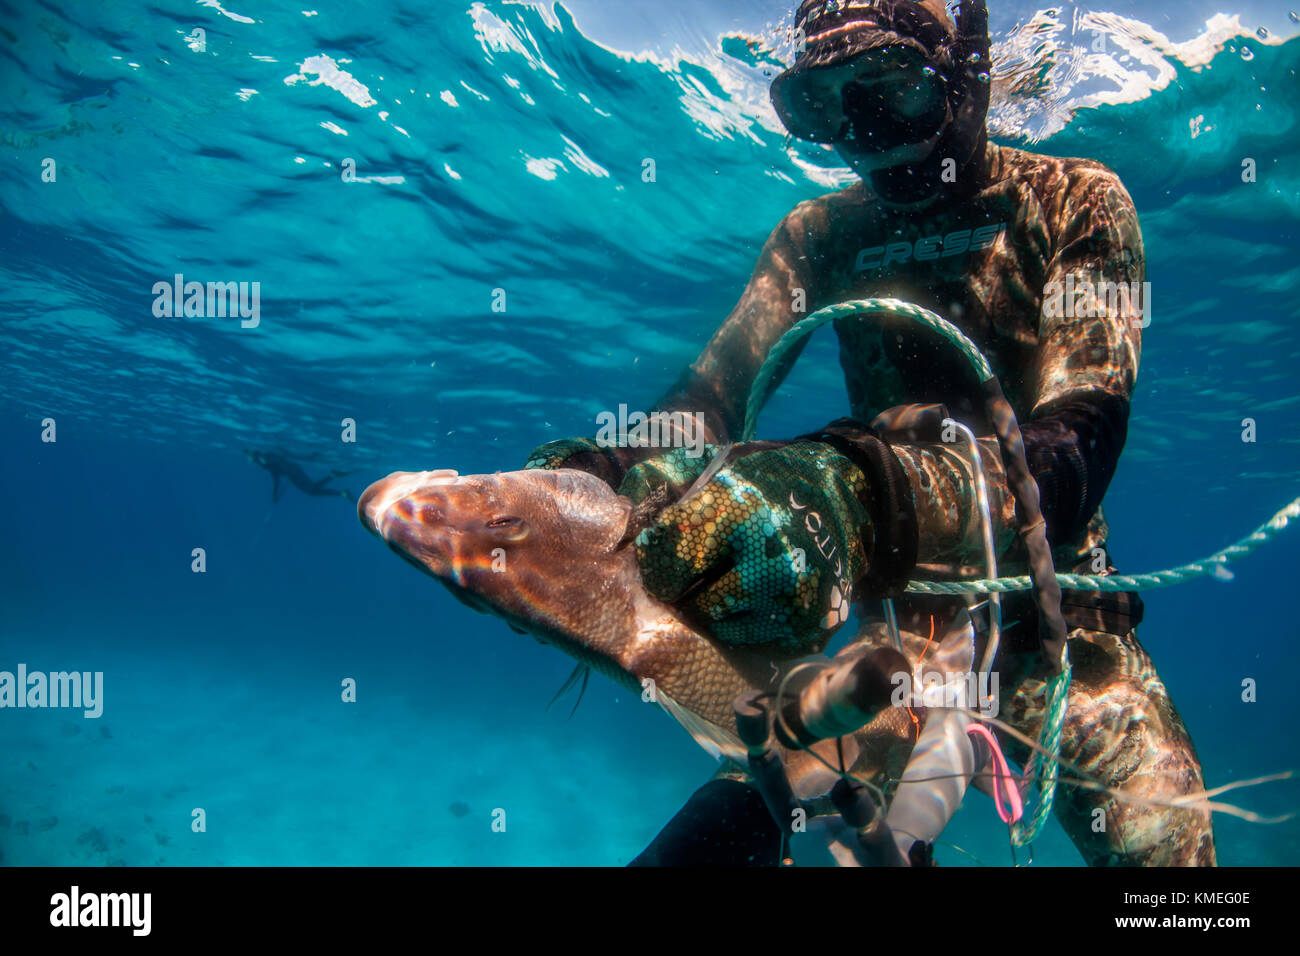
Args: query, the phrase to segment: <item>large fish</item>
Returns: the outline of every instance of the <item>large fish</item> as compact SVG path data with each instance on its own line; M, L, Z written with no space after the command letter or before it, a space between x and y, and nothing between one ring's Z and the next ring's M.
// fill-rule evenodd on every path
M527 632L664 707L709 752L743 765L746 753L737 736L733 702L742 693L774 689L797 659L780 655L768 647L727 647L694 630L643 588L630 532L635 508L600 479L582 471L562 469L461 476L450 470L393 474L369 487L358 501L359 520L398 554L443 583L466 604L504 619L514 630ZM841 739L842 758L850 762L907 741L911 727L907 712L891 707L860 733ZM819 759L804 751L782 751L792 785L801 798L824 792L837 779ZM841 760L833 740L813 747L825 760Z

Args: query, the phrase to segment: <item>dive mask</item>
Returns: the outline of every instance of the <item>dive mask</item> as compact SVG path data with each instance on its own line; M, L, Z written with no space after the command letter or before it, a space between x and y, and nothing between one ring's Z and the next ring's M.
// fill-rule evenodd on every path
M982 124L988 89L978 90L977 75L988 70L987 21L983 3L964 2L955 33L945 22L947 16L938 0L921 3L908 0L805 0L796 14L795 28L806 37L807 47L793 66L775 79L771 92L772 104L789 132L798 138L819 143L845 145L860 152L884 152L930 140L954 125L970 125L966 113Z

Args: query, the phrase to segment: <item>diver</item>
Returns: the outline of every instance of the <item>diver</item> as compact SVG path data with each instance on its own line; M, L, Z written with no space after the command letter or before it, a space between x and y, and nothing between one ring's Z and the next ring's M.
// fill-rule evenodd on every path
M715 449L740 436L751 385L770 348L792 325L821 307L850 299L890 296L934 310L960 328L988 358L1018 418L1058 571L1114 573L1101 504L1125 441L1144 327L1128 301L1102 295L1107 283L1140 288L1145 276L1144 248L1135 206L1115 173L1095 161L1035 154L990 143L986 130L991 68L986 3L963 0L953 21L941 0L805 0L795 14L807 48L771 85L772 104L792 136L832 146L860 181L796 206L769 236L738 304L657 409L701 414ZM983 577L973 469L958 447L917 423L935 405L980 436L1001 574L1024 574L1026 556L1016 533L1015 507L979 384L967 363L934 333L913 326L836 322L852 416L791 442L756 442L734 447L716 475L678 454L569 438L534 450L527 467L583 467L639 502L656 487L679 494L703 477L704 488L659 510L635 541L645 586L721 642L772 642L819 652L847 616L846 599L863 600L863 616L912 577ZM1215 851L1209 811L1156 805L1204 787L1198 756L1172 700L1135 633L1143 612L1139 595L1064 591L1062 604L1073 671L1060 756L1102 784L1150 802L1117 801L1105 792L1062 784L1054 807L1061 823L1089 865L1214 865ZM1001 718L1031 738L1043 722L1045 671L1035 652L1037 626L1031 602L1009 594L1002 599L1004 636L994 667L1002 676ZM708 812L690 804L641 860L680 863L695 846L719 844L702 821L726 816L747 821L762 810L753 795L722 797L719 784L700 790ZM909 594L895 598L900 627L922 637L935 620L941 632L966 606L961 598ZM1002 734L1003 746L1023 763L1029 750ZM881 622L867 618L866 639L885 641ZM1051 291L1063 287L1082 299L1066 308ZM796 349L773 382L767 399L793 364ZM790 555L808 553L804 570Z
M267 470L273 478L272 503L278 503L283 491L281 479L286 479L295 487L307 495L331 497L340 496L354 503L356 496L348 490L328 487L329 483L350 473L344 470L333 470L317 481L309 478L301 465L291 459L283 451L261 451L245 448L244 455L253 463Z

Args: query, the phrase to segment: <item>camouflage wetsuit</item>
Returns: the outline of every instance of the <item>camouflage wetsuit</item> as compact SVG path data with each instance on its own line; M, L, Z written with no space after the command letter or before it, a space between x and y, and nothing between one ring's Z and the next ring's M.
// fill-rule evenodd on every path
M1140 355L1145 265L1137 212L1117 176L1094 161L1046 157L987 144L991 48L984 0L962 0L954 22L943 0L802 0L794 20L806 48L772 84L772 103L789 132L802 139L831 145L864 181L795 207L767 240L743 298L659 409L702 415L714 444L738 439L755 374L780 336L807 313L844 300L891 296L929 308L957 325L986 355L1019 421L1057 569L1092 573L1110 568L1101 502L1121 453ZM983 577L983 546L972 471L962 448L926 431L902 432L901 405L940 405L978 435L991 499L999 574L1024 574L1027 568L1001 458L975 374L949 343L912 325L849 320L836 324L853 417L795 443L761 443L738 450L694 498L668 506L635 539L646 589L719 640L820 650L847 614L842 594L879 598L910 577ZM1061 754L1090 778L1152 803L1203 789L1200 764L1172 701L1135 636L1142 603L1136 595L1062 594L1073 674ZM1062 823L1091 864L1212 864L1215 858L1209 813L1121 803L1098 791L1063 787L1056 804ZM643 505L655 483L681 493L693 476L683 457L576 440L537 449L530 467L586 467ZM1036 617L1023 595L1006 595L999 657L1001 716L1029 736L1039 730L1044 697ZM910 596L897 602L905 647L924 643L931 615L940 634L964 601ZM793 568L786 555L815 546L827 560L816 570ZM880 626L868 619L864 640L885 640ZM676 848L652 848L651 859L673 861Z
M807 312L848 299L890 296L931 308L955 323L986 355L1020 419L1058 570L1092 573L1095 557L1105 554L1107 526L1099 504L1121 453L1140 354L1142 320L1123 304L1095 294L1101 282L1142 284L1146 266L1135 207L1115 174L1096 162L1042 156L989 144L977 187L935 209L912 213L884 207L861 184L796 206L767 240L742 299L659 409L702 413L716 443L739 436L751 383L770 348L804 314L793 310L803 289ZM1176 708L1132 628L1094 621L1083 599L1068 636L1073 675L1061 755L1095 779L1139 797L1167 798L1204 788L1199 762ZM901 403L940 403L980 435L1002 575L1026 574L1000 457L972 371L950 346L912 328L848 320L837 327L853 416L864 422ZM1055 804L1061 822L1090 865L1213 865L1215 856L1209 813L1121 804L1102 792L1065 787ZM917 567L933 571L982 568L983 554L971 470L960 449L940 443L890 443L910 481L920 531ZM1023 647L1034 616L1008 598L1001 670L1023 675L1012 699L1004 675L1002 717L1030 736L1040 729L1044 685L1038 673L1013 665L1016 627ZM900 602L900 620L920 631L931 615L948 621L959 601L911 596ZM1076 293L1069 309L1048 291L1058 287ZM884 641L881 628L868 624L869 635ZM1095 808L1105 811L1104 829L1096 821Z

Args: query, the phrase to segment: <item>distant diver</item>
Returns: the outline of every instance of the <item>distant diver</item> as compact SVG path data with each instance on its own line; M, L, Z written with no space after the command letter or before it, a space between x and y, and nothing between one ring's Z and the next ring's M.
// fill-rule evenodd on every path
M329 483L349 473L344 470L333 470L319 480L311 480L302 467L282 452L276 451L265 452L246 448L244 454L253 463L267 470L273 478L272 501L278 504L283 488L280 480L284 478L306 495L331 497L340 496L351 502L355 502L356 496L348 490L328 487Z

